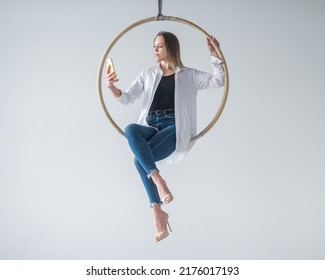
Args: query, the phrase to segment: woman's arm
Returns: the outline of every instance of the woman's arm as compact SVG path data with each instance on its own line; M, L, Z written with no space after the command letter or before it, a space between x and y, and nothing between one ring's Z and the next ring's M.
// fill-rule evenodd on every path
M204 89L224 86L224 71L222 67L222 61L217 52L214 48L213 43L219 47L220 44L217 39L212 36L211 37L207 37L207 46L211 56L211 61L213 72L209 73L201 71L196 70L195 72L194 79L196 83L198 89Z
M118 81L116 72L110 72L110 67L108 67L106 75L106 83L108 88L116 99L119 102L125 105L130 104L132 104L135 100L136 99L140 97L144 90L144 71L138 75L138 77L134 80L129 88L125 91L123 91L116 87L114 83Z

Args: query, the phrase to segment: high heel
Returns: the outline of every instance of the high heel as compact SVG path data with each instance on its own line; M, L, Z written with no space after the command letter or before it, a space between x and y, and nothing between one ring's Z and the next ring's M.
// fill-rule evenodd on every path
M152 179L154 183L157 187L160 198L161 196L159 190L161 188L168 191L167 196L166 194L162 200L163 205L164 204L167 204L171 202L174 198L170 191L169 190L166 184L166 182L160 175L157 171L153 173L156 177L151 176Z
M168 214L164 212L165 217L166 225L165 229L161 232L160 231L157 235L156 233L155 239L157 243L158 242L162 240L167 237L168 237L169 233L168 230L169 227L169 231L172 232L172 230L168 221L169 216ZM168 228L167 227L168 225Z

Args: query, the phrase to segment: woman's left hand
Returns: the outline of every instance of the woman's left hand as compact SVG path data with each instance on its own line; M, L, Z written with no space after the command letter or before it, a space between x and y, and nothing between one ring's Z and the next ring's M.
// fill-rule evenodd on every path
M220 43L219 42L215 37L211 36L209 37L207 37L207 43L208 49L210 52L211 56L219 57L218 54L213 45L212 42L219 47L220 47Z

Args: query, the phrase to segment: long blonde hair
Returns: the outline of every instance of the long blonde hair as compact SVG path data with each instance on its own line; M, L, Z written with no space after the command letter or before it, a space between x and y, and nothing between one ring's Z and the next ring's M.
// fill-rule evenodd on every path
M161 31L155 36L154 41L158 36L162 36L164 39L167 55L168 61L175 70L176 68L177 67L183 68L185 67L182 62L181 60L180 49L180 45L178 39L173 33L165 31Z

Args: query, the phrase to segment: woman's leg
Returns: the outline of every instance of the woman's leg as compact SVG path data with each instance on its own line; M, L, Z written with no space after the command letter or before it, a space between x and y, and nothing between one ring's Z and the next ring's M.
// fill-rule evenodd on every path
M135 156L134 161L134 163L142 181L144 186L149 200L150 206L162 204L157 188L153 181L149 178L148 177L146 172L141 165Z
M168 222L168 216L161 208L160 204L162 203L159 194L159 192L163 198L168 193L171 195L165 181L161 177L156 166L155 162L163 159L170 155L175 150L176 142L176 134L175 123L170 125L170 121L166 121L167 126L162 126L160 131L157 130L150 127L145 127L133 124L128 126L126 129L126 137L135 156L134 162L146 189L152 210L156 233L155 240L159 241L168 236L167 224Z
M125 135L128 141L130 147L133 153L142 166L148 175L154 170L158 170L157 169L151 148L148 142L154 135L158 133L158 131L156 128L135 124L129 124L125 129Z
M171 133L166 130L164 135L156 134L150 139L149 143L152 148L153 155L156 161L161 160L165 158L171 154L175 150L176 144L176 132L175 125L173 125L168 127L168 129ZM158 190L159 196L163 203L168 203L174 199L167 185L165 180L161 177L160 173L154 170L151 174L151 179L156 186Z
M163 198L169 193L170 193L167 186L165 182L161 177L157 170L155 162L163 159L170 155L175 149L176 136L175 135L175 126L171 125L154 134L149 141L147 139L145 144L141 142L144 139L137 139L134 137L139 137L139 132L136 133L138 135L130 137L130 132L132 131L128 131L128 139L131 138L132 142L134 142L138 144L141 143L141 146L137 152L136 150L136 154L140 154L139 157L135 156L134 162L142 180L148 195L149 201L151 205L156 204L161 204L159 192ZM150 156L141 154L146 151L149 150ZM136 131L136 126L131 129ZM152 163L147 159L152 158ZM143 166L143 165L147 166L147 171ZM139 130L143 130L142 126ZM145 136L145 133L141 134ZM144 145L149 147L143 147ZM151 176L148 176L149 172ZM133 148L136 146L138 145L134 145ZM158 193L157 186L159 191ZM145 139L147 138L141 137Z

